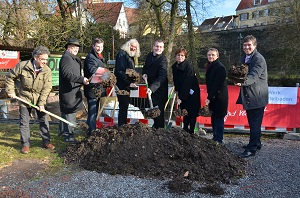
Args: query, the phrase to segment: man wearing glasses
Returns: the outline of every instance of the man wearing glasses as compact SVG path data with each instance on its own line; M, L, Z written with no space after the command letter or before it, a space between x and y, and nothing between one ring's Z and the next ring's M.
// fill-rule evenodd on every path
M59 101L60 105L61 117L72 123L76 124L76 112L82 108L82 95L81 86L89 84L89 82L87 78L83 76L81 72L82 68L81 60L76 56L79 50L80 45L78 40L74 38L70 38L65 46L66 50L61 58L59 65ZM59 122L59 136L63 135L65 142L75 143L76 141L74 135L74 128L63 122Z
M45 112L44 112L47 99L50 92L52 88L52 74L50 69L47 65L48 57L50 54L49 49L43 46L37 46L32 53L32 59L26 61L22 61L15 66L9 73L6 78L6 90L8 94L8 97L13 98L16 96L15 89L19 89L17 91L17 96L37 106L38 107L37 116L39 121L40 129L40 134L42 138L42 147L48 149L52 150L56 148L50 143L49 123ZM20 111L20 139L22 146L21 152L25 154L30 153L30 132L29 123L31 110L32 108L30 106L20 102L19 113ZM18 83L17 87L14 83Z

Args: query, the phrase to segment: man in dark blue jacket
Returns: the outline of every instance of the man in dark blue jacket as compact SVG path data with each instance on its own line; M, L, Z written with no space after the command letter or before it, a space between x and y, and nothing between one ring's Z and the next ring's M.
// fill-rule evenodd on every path
M244 109L246 110L248 122L250 127L250 139L248 145L244 146L245 150L240 156L244 158L255 155L257 150L261 149L261 128L264 112L265 107L268 103L268 82L267 65L265 60L263 56L256 50L257 45L257 41L255 37L251 35L247 35L243 40L243 50L245 53L241 60L241 62L248 65L249 70L244 83L236 83L236 85L241 87L239 97L236 104L242 104Z
M97 38L93 40L93 41L91 50L85 59L84 64L84 76L88 78L88 79L92 77L92 75L96 72L99 67L103 68L105 67L104 62L104 60L102 54L104 43L103 39ZM90 84L84 86L84 94L88 101L88 112L87 123L89 127L88 131L88 135L90 135L92 131L96 129L96 119L98 111L99 106L100 96L99 97L95 95L95 91L97 84L90 83ZM105 93L105 89L104 88L100 88L103 93Z

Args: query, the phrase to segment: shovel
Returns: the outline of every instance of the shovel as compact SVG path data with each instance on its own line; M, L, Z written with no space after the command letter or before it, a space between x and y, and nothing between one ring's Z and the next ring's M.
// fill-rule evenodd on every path
M171 89L170 93L168 97L168 99L165 105L164 109L165 111L168 104L173 93L175 87L173 86Z
M108 100L108 99L114 90L116 88L113 86L109 93L105 99L105 100L101 108L98 112L96 119L97 121L99 119L102 112L104 108L105 107ZM100 105L99 106L100 108Z
M77 125L70 122L61 117L58 116L46 110L42 110L41 112L44 112L49 115L57 119L61 120L61 121L66 123L67 124L72 127L77 127ZM14 96L14 98L15 98L26 104L30 105L30 106L35 108L38 109L39 109L39 107L21 98L17 96Z
M176 97L176 93L174 92L173 100L171 105L170 114L168 121L166 125L166 129L169 130L171 129L172 124L171 119L173 111L173 108L175 103Z
M152 100L151 95L149 92L147 93L149 101L150 109L146 109L146 113L147 117L154 118L158 117L160 114L161 113L158 106L153 107L153 103ZM147 91L148 90L148 86L147 75L144 75L144 79L146 84Z

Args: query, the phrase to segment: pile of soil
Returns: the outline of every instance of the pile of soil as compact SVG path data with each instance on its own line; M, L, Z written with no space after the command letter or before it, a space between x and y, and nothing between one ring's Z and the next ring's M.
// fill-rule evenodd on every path
M68 163L75 163L88 170L107 173L109 174L132 175L144 178L150 178L171 180L169 183L169 190L176 192L189 192L193 181L197 181L212 186L216 184L233 182L244 175L244 160L233 154L224 146L216 143L211 140L195 135L191 135L180 128L173 128L169 131L164 129L154 129L138 122L133 125L124 125L121 127L116 126L99 129L93 131L92 135L78 144L68 146L63 156Z
M126 69L125 75L126 73L126 78L132 83L136 83L140 81L140 74L133 69Z

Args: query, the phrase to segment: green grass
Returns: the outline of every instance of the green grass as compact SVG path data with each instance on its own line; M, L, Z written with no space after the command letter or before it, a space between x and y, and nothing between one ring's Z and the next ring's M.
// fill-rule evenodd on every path
M26 154L22 154L21 151L20 135L19 124L13 123L0 123L0 168L6 166L10 164L15 160L29 159L36 160L49 164L49 169L54 171L66 166L63 161L59 154L65 150L67 145L64 142L62 138L57 136L58 128L58 124L50 124L50 128L51 142L56 147L55 151L52 151L42 148L42 140L39 134L39 124L30 124L31 138L30 149L30 153ZM81 139L83 138L82 134L77 138Z

